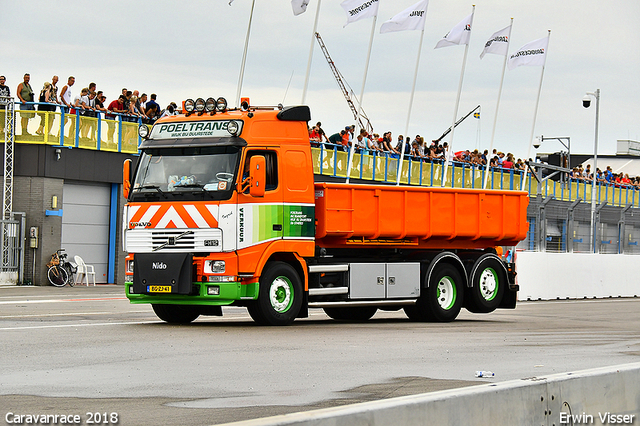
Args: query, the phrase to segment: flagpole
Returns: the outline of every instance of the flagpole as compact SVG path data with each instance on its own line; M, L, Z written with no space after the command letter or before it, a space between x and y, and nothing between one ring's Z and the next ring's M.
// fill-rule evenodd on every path
M251 8L250 17L247 30L243 53L240 73L238 83L236 101L236 106L240 106L240 99L243 81L247 53L251 27L255 3L255 0L253 0Z
M402 149L397 174L397 180L396 185L399 186L400 182L400 177L404 158L404 154L406 149L406 138L408 135L408 128L410 123L410 119L416 84L417 79L422 48L423 43L424 27L421 33L416 64L414 75L413 82L408 111L405 129L405 132L402 144Z
M315 39L315 35L317 31L321 1L322 0L318 0L313 30L311 38L310 50L305 78L301 103L304 105L305 104L308 86L312 61Z
M511 37L511 33L513 21L513 18L511 18L511 22L509 28L509 32L507 44L507 51L504 57L502 72L499 88L495 114L494 119L492 133L490 143L489 152L491 156L493 150L495 133L496 129L498 113L505 74L506 67ZM483 185L483 189L486 189L488 181L488 177L490 172L489 165L490 161L487 157L487 163L485 166L485 173Z
M546 64L547 52L545 52L544 58L544 62L542 66L540 81L537 96L535 107L534 111L533 124L531 132L529 145L526 160L529 160L531 154L531 150L533 142L536 121L540 97L543 80L544 72ZM524 186L526 179L522 179L521 186L520 190L524 190ZM551 30L548 30L548 39L550 39ZM547 50L548 48L548 40L547 42Z
M470 38L469 39L465 46L465 50L463 60L461 73L459 83L453 118L451 129L451 134L449 146L449 153L453 155L453 143L455 127L461 94L462 87L464 74L466 63ZM445 152L445 161L442 179L441 182L441 186L445 186L446 177L448 169L448 165L450 156L449 154ZM473 20L475 9L475 5L473 5L470 24L472 28L473 25Z
M373 39L377 20L377 14L373 16L373 20L369 44L362 86L359 101L358 118L362 115L362 109L363 99L367 76L370 59L372 48ZM355 149L355 141L360 129L359 130L357 126L358 131L354 133L350 149L348 165L346 183L349 183L350 175L351 167L352 169L353 156ZM357 120L357 124L359 124L359 120Z

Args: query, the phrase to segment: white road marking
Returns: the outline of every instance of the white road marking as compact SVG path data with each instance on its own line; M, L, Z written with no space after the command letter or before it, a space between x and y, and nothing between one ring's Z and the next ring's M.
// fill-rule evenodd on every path
M127 297L97 297L95 298L84 298L62 299L33 300L22 300L4 301L0 301L0 304L8 305L9 304L25 304L48 303L71 302L103 301L120 300L127 300Z
M143 322L138 321L134 322L121 322L99 323L88 323L76 324L54 325L32 326L14 327L10 327L0 328L0 331L25 330L30 329L64 328L79 327L101 326L124 325L137 325L158 323L160 321L149 321Z
M79 315L93 315L112 314L116 314L141 313L148 313L152 311L147 310L142 311L133 311L115 312L111 311L101 312L70 312L66 313L44 314L15 315L1 316L0 315L0 319L17 318L40 317L70 316Z

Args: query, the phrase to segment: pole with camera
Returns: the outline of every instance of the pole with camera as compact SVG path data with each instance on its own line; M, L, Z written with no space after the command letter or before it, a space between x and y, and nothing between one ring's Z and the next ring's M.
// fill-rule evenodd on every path
M537 150L541 145L545 141L552 140L556 140L560 142L567 151L565 156L565 152L561 151L560 154L561 159L560 162L560 167L571 169L570 154L570 137L545 137L542 135L536 137L533 143L533 147ZM568 182L567 174L563 173L561 180L563 182ZM566 143L562 141L566 139ZM565 164L565 159L566 157L566 162Z
M594 150L594 156L593 173L594 177L592 181L591 202L591 236L592 252L597 254L596 247L596 237L597 233L595 227L596 223L595 219L596 215L596 190L597 168L598 137L599 115L600 89L598 89L594 92L587 92L582 100L584 108L589 108L591 103L591 97L595 97L595 105L596 109L595 118L595 127Z

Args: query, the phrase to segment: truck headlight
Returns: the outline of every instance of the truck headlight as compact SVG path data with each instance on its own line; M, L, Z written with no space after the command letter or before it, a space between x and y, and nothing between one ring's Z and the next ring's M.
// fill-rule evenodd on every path
M225 271L225 267L226 267L225 261L215 260L211 260L213 261L207 261L207 264L208 268L206 268L205 273L217 273L217 274L226 272Z
M238 132L239 128L239 126L237 122L232 120L228 123L227 128L228 131L231 135L236 136Z

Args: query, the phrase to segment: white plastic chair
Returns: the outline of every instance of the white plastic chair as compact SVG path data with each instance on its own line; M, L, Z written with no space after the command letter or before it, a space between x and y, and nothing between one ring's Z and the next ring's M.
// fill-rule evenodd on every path
M76 283L81 285L85 278L89 287L89 276L93 276L93 284L95 287L95 270L93 265L89 265L85 263L83 259L79 256L75 254L74 258L76 265L77 263Z

